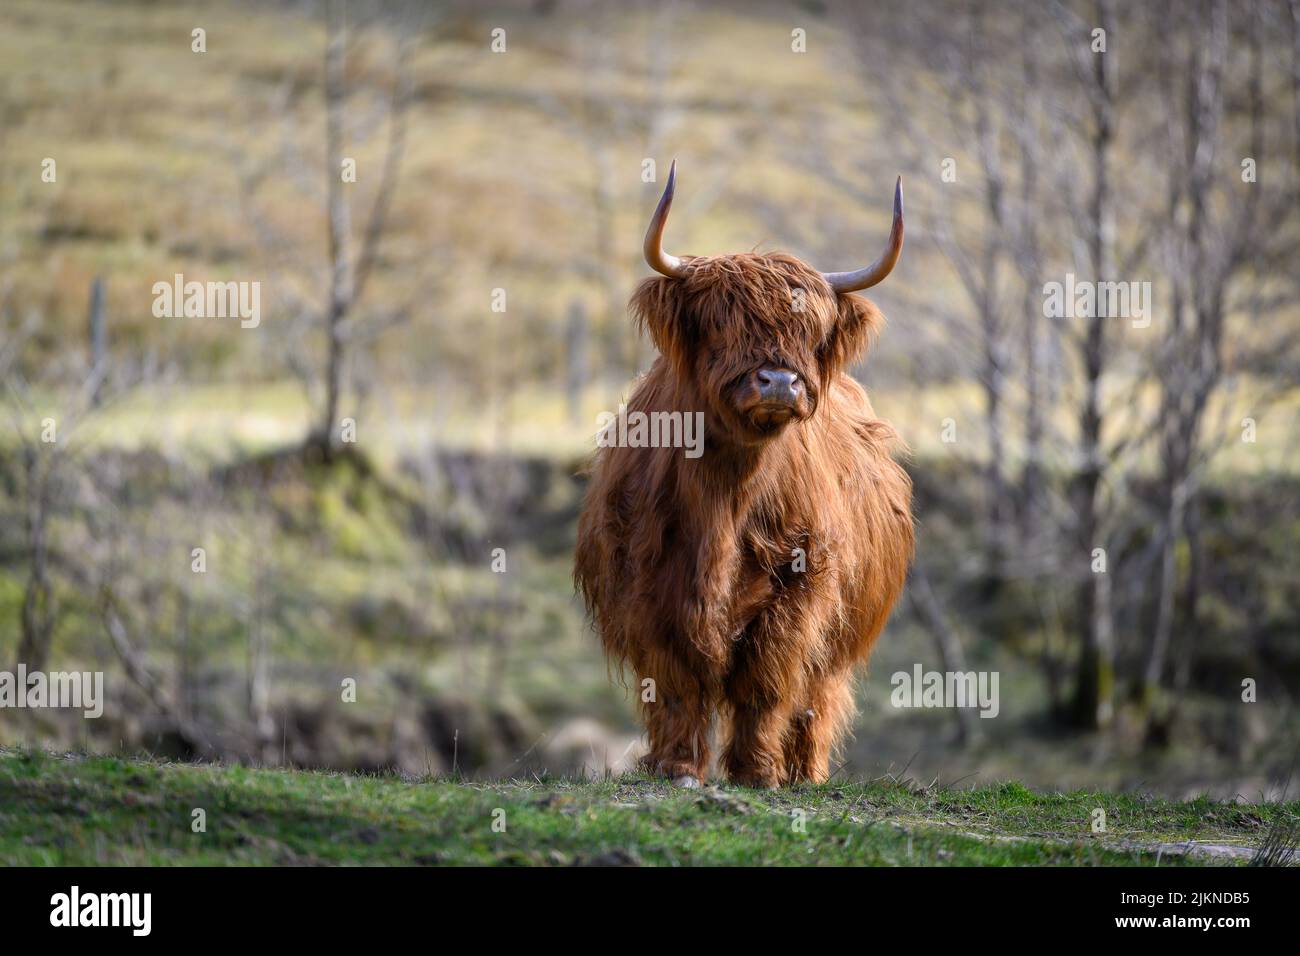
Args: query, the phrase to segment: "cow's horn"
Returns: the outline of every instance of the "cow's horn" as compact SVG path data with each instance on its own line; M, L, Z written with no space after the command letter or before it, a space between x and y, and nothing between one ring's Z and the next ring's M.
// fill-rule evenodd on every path
M848 293L868 288L880 282L892 271L900 256L903 243L904 226L903 217L903 205L900 176L896 184L893 211L893 222L887 246L877 260L867 267L856 271L846 272L824 273L824 277L833 290L838 293Z
M682 264L680 259L664 252L662 246L662 237L673 198L675 186L675 159L671 165L666 187L651 220L645 236L644 245L644 254L647 264L658 273L671 278L680 278L682 274Z

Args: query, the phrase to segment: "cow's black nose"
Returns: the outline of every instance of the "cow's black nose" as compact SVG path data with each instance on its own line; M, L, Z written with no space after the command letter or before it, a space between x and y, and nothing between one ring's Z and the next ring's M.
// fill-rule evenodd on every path
M795 404L802 387L795 372L781 369L762 369L757 372L756 377L761 399L768 402L778 402L788 404Z

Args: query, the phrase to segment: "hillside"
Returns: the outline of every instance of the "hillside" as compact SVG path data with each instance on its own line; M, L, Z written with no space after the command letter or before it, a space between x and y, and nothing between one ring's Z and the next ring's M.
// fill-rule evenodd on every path
M1083 865L1138 866L1249 862L1259 844L1300 827L1300 801L1251 805L1199 800L1185 802L1114 793L1039 794L1011 782L969 789L918 786L892 778L763 792L727 787L684 792L636 775L594 782L548 779L478 782L171 764L0 750L0 865L490 864L503 865ZM1096 810L1105 810L1106 832L1092 832ZM193 832L199 809L204 811L205 831Z

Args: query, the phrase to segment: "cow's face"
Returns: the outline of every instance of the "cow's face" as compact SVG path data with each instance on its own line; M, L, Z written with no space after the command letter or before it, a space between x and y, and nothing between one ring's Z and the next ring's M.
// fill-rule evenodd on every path
M746 254L706 257L676 257L663 252L662 238L675 187L675 162L645 237L644 250L647 263L664 277L646 280L631 300L638 323L649 333L687 394L709 412L713 426L745 445L768 441L790 426L815 416L820 398L837 374L860 353L881 323L880 313L866 300L849 293L875 285L891 271L902 251L903 231L901 182L895 186L893 225L884 253L868 267L851 272L822 273L785 254Z
M792 256L744 254L684 259L680 278L647 280L632 299L633 311L687 390L707 410L713 425L745 445L769 440L789 426L815 416L825 387L864 346L880 317L867 300L833 292L821 274Z

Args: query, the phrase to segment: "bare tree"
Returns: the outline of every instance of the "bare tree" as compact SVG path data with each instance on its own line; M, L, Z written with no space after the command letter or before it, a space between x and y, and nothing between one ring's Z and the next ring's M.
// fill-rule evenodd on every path
M330 283L326 320L328 349L325 372L325 400L314 438L327 460L336 448L346 351L356 330L349 325L371 275L380 241L384 234L405 146L407 113L410 99L409 63L412 37L406 32L397 39L397 53L387 146L380 175L380 184L358 249L354 256L350 206L342 173L344 156L344 117L347 96L346 73L347 27L342 0L330 0L329 33L325 59L327 216L329 232Z
M106 364L101 361L89 366L71 356L42 385L55 396L53 408L49 397L43 399L44 413L36 408L35 390L18 365L22 345L30 343L35 322L29 321L15 331L0 356L0 371L7 387L8 407L21 465L19 492L27 572L20 615L20 637L16 661L36 671L45 666L58 616L58 604L54 584L54 570L59 558L50 527L53 516L67 503L69 477L87 446L73 440L77 430L93 417L100 403Z
M1040 169L1046 162L1047 129L1042 120L1044 97L1040 88L1044 73L1039 64L1040 49L1031 39L1040 35L1041 27L1034 9L1025 4L1021 12L1020 102L1009 111L1011 130L1019 157L1018 170L1019 192L1014 231L1014 256L1022 286L1021 311L1024 382L1024 462L1019 481L1021 547L1037 560L1042 544L1043 523L1048 506L1044 469L1049 413L1054 397L1048 384L1052 329L1045 324L1041 302L1042 237L1040 228L1041 184Z
M574 137L590 163L585 210L590 230L576 267L599 289L600 312L604 315L604 365L619 378L638 372L640 357L623 319L636 248L623 242L619 214L629 201L628 185L641 185L639 175L643 159L654 159L657 176L664 140L679 118L670 98L671 71L675 57L672 35L677 13L675 2L652 7L611 8L595 13L569 35L575 58L584 65L588 82L578 94L563 97L552 93L538 93L537 105ZM650 28L644 48L648 61L634 101L618 93L616 85L626 67L619 59L620 51L607 41L610 33L632 11L648 16ZM639 154L635 165L624 166L626 151L634 146Z
M408 293L395 303L379 304L369 296L401 180L413 94L412 55L424 14L418 4L404 4L395 9L368 6L351 21L346 0L327 0L327 37L323 63L324 136L321 160L324 185L307 173L314 164L302 151L306 136L291 121L292 87L282 87L268 105L285 140L283 148L267 156L241 151L235 158L240 169L240 201L257 238L264 268L272 274L272 298L288 318L284 359L311 395L314 422L307 442L327 461L338 452L343 405L369 390L349 377L360 349L394 327L409 321L436 281L437 262L408 282ZM284 236L261 211L257 193L270 180L281 188L286 181L322 204L326 236L324 264ZM379 37L392 47L389 89L369 106L359 106L352 62L362 38ZM362 178L350 149L382 124L386 130L372 197L364 215L357 214L353 194ZM319 362L310 358L314 334L323 332L324 356Z
M1079 226L1089 272L1095 282L1115 275L1113 190L1111 176L1116 141L1117 95L1113 58L1103 49L1092 49L1093 29L1102 31L1103 42L1113 42L1116 20L1111 0L1096 0L1089 23L1060 3L1054 4L1068 56L1074 61L1087 104L1085 143L1089 189L1075 219ZM1082 398L1078 415L1079 443L1073 493L1079 554L1075 566L1089 568L1088 556L1099 550L1111 560L1106 530L1103 478L1108 466L1108 455L1102 441L1104 415L1102 384L1109 358L1108 326L1111 322L1104 309L1094 308L1077 343L1082 374ZM1111 585L1112 578L1109 569L1083 573L1079 588L1079 606L1082 631L1073 704L1074 719L1084 727L1104 727L1113 717L1115 688L1115 646Z
M1225 374L1226 326L1235 288L1266 280L1260 265L1284 261L1295 252L1283 223L1294 216L1296 181L1289 161L1269 162L1265 124L1263 3L1244 8L1237 27L1246 38L1241 90L1232 84L1232 8L1222 0L1205 0L1201 7L1203 30L1173 36L1165 48L1166 95L1173 104L1160 148L1168 166L1164 248L1171 295L1169 334L1155 358L1161 384L1159 419L1159 547L1156 616L1141 675L1144 702L1150 709L1164 680L1177 620L1194 629L1198 592L1194 567L1185 573L1180 603L1179 546L1188 542L1192 565L1199 562L1199 541L1190 531L1197 526L1202 474L1209 459L1227 440L1206 435L1206 415ZM1258 164L1253 176L1224 177L1219 169L1238 128L1243 129L1250 163Z

